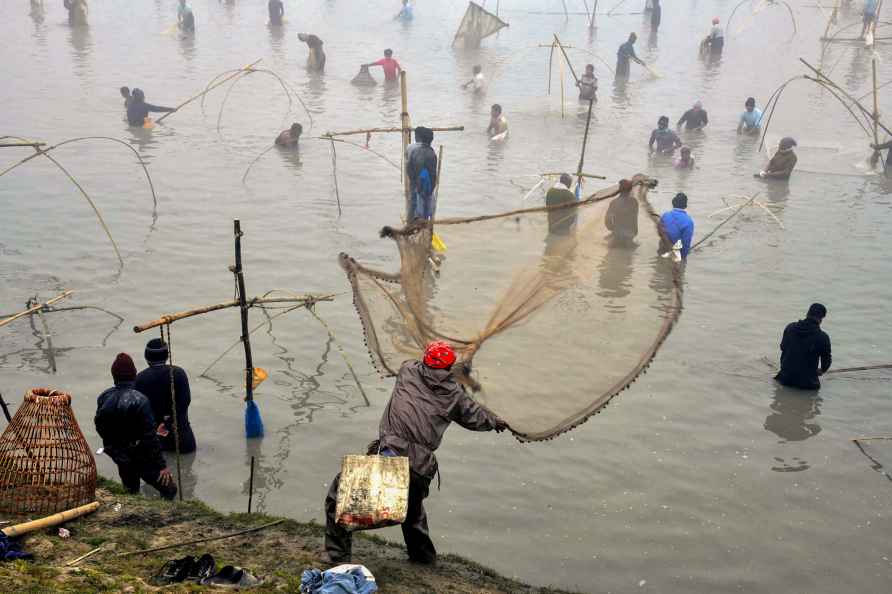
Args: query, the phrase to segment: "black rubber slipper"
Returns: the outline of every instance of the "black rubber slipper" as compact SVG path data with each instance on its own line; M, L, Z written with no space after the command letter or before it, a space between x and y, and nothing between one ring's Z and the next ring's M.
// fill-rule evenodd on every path
M195 558L191 556L187 556L180 559L170 560L165 563L157 574L149 580L154 585L164 585L174 583L178 583L186 580L195 563Z

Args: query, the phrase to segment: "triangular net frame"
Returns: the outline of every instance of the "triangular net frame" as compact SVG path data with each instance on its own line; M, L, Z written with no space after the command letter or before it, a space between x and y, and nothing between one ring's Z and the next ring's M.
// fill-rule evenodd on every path
M350 281L369 352L376 368L384 375L395 375L404 359L419 358L431 340L446 340L456 349L459 361L454 368L458 379L475 390L474 397L509 423L514 434L523 441L548 440L581 424L632 383L647 368L681 312L680 266L674 259L646 193L656 182L644 176L635 176L632 190L622 194L617 186L607 188L582 201L560 206L531 208L487 216L418 222L401 229L383 228L381 235L396 240L400 256L400 271L394 274L368 268L342 252L339 260ZM430 244L434 227L448 248L438 274L432 269ZM634 238L622 237L619 229L632 227ZM474 362L471 377L460 369Z
M453 39L452 45L461 42L464 47L479 47L481 40L494 34L509 25L497 16L487 11L479 5L470 1L468 7Z
M97 478L96 464L89 446L80 429L71 407L71 395L65 392L43 388L33 388L27 392L21 405L0 438L0 511L10 513L53 513L74 508L94 501Z

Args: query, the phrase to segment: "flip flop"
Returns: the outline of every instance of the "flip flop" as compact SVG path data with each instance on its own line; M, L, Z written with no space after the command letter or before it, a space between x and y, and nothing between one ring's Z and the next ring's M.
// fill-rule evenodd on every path
M219 572L212 576L201 580L200 584L219 587L237 589L254 587L260 585L262 581L243 568L227 565L222 568Z
M194 557L187 556L180 559L170 560L165 563L156 575L149 580L154 585L165 585L184 581L188 578L190 571L194 565L195 561Z

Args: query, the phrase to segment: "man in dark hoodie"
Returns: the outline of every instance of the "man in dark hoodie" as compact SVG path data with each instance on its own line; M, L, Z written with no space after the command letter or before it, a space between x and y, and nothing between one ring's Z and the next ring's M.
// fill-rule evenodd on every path
M423 501L428 496L430 483L439 469L434 452L439 446L446 430L453 421L469 430L501 432L508 427L506 423L470 398L452 374L451 369L456 360L456 354L448 343L438 341L430 344L425 351L423 361L409 360L401 366L391 398L384 411L379 428L379 439L370 446L370 453L379 453L385 456L405 456L409 458L410 478L407 515L401 526L410 561L431 564L436 562L436 550L430 538ZM340 474L333 481L325 500L326 527L325 536L325 549L332 563L347 563L351 560L352 534L337 523L335 514Z
M115 385L102 393L98 398L98 406L94 422L97 432L103 441L104 452L117 464L120 477L125 488L131 493L139 493L141 479L157 489L165 499L172 500L178 491L163 456L151 407L146 397L134 388L136 369L131 356L120 352L112 365L111 370Z
M154 418L157 422L156 428L162 446L165 451L176 451L176 442L174 436L173 411L171 393L171 366L166 364L169 354L168 345L158 337L147 342L144 355L149 367L140 372L136 377L135 388L146 396L151 406ZM187 373L179 366L173 366L173 380L176 405L177 427L179 435L179 452L185 454L196 450L196 442L189 419L188 410L191 403L191 394Z
M832 359L830 338L820 327L827 313L826 307L818 302L810 306L805 319L790 324L785 328L780 346L781 352L781 368L775 379L785 386L817 391L821 385L818 377L823 374L830 368Z
M412 197L413 211L413 219L420 219L430 220L434 214L433 193L437 183L437 154L431 146L434 137L433 130L420 126L415 129L415 142L408 153L406 163L406 174L409 180Z

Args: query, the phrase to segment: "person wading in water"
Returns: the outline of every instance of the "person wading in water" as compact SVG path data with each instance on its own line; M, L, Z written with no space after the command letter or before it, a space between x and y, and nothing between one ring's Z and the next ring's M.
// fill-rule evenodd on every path
M774 379L785 386L809 390L816 390L822 387L818 378L829 370L832 361L830 336L821 329L821 325L827 314L826 306L815 302L809 307L806 318L787 325L783 333L781 344L780 370Z
M447 428L453 421L470 430L503 432L508 426L504 421L474 401L456 380L451 370L457 355L448 343L438 341L428 345L422 361L412 360L405 362L399 370L392 396L385 409L379 427L379 439L369 445L369 453L387 456L405 456L409 458L410 474L407 515L401 527L410 561L427 564L436 563L437 554L429 533L423 501L428 496L430 483L439 470L434 452L439 446ZM326 527L325 532L325 549L331 563L349 563L352 555L352 533L337 523L336 506L340 473L333 480L325 500Z

